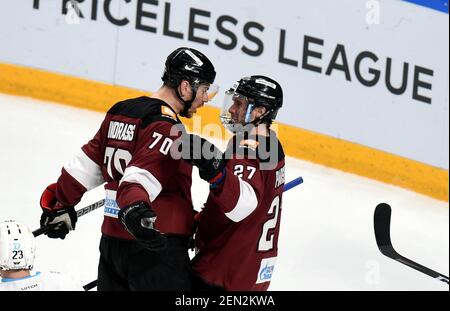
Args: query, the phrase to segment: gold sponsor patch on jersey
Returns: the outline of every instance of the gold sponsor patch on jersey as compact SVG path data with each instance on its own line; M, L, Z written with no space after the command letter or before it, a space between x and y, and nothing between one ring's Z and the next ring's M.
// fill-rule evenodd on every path
M243 140L240 142L240 146L244 147L248 147L254 149L258 148L259 142L256 141L251 139L246 139L248 140Z
M161 112L163 116L166 116L171 118L177 121L177 116L175 112L170 109L170 108L165 106L161 106Z

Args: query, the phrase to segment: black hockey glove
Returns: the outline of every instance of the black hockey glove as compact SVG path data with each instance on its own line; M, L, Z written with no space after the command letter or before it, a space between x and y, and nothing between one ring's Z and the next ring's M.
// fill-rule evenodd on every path
M43 212L41 216L40 223L40 227L45 227L51 224L62 222L62 223L48 232L45 233L48 237L53 238L57 238L64 239L67 234L73 229L74 231L77 220L77 214L73 206L63 206L57 199L55 194L56 192L57 184L55 183L48 186L44 191L41 197L40 202L41 207Z
M137 202L125 207L120 210L118 216L120 220L124 225L127 231L136 238L137 241L144 245L145 248L152 251L158 251L164 249L166 246L166 237L156 229L154 229L154 223L156 220L157 216L153 210L144 202Z
M198 168L200 177L204 180L210 183L215 183L222 177L226 163L224 155L215 145L197 135L187 134L182 136L182 158Z
M50 238L56 238L65 239L66 235L73 229L74 231L77 220L77 214L73 206L56 209L52 210L50 209L42 208L43 212L41 216L40 223L41 227L45 227L51 224L58 223L62 223L48 232L44 233Z

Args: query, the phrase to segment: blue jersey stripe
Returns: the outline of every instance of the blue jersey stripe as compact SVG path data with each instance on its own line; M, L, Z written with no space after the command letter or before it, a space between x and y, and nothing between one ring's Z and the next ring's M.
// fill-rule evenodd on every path
M416 4L422 6L430 8L438 11L443 12L448 14L449 13L448 0L402 0L404 1Z

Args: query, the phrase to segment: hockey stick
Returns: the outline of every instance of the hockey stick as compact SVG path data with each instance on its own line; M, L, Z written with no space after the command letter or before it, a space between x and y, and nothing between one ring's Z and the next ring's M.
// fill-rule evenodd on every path
M303 178L301 177L299 177L291 181L284 185L283 192L285 192L302 183L303 183Z
M284 185L283 192L285 192L303 183L303 179L301 176L291 181ZM97 280L95 280L83 286L84 290L87 291L97 286Z
M83 208L77 211L77 217L80 217L88 213L101 207L105 205L105 200L103 199ZM44 234L50 231L56 227L62 224L62 222L58 222L60 223L49 224L48 226L42 227L33 231L33 235L36 237L40 235Z
M97 280L95 280L83 286L83 289L86 291L88 291L93 288L97 286Z
M390 234L391 211L391 207L385 203L381 203L376 207L374 215L374 224L375 234L376 240L378 247L382 254L401 263L406 265L414 269L446 283L449 284L449 279L448 277L430 269L402 256L396 252L392 245Z

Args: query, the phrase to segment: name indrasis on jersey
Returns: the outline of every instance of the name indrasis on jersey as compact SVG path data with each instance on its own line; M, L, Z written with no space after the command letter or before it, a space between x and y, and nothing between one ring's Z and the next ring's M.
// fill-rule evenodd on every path
M136 126L135 124L129 124L115 121L111 121L109 127L108 134L107 138L125 141L132 141L134 137Z

